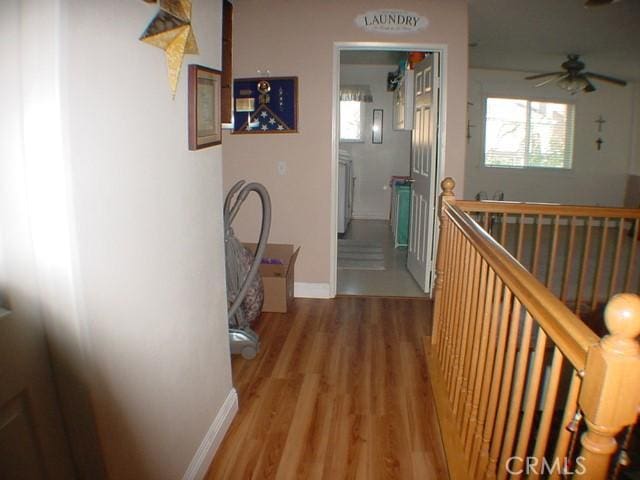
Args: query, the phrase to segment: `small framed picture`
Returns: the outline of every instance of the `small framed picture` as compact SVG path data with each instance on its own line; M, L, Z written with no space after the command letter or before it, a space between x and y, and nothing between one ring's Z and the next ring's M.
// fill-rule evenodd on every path
M383 144L383 109L373 109L372 134L372 144Z
M188 68L188 118L189 150L196 150L215 145L221 144L221 112L220 108L221 96L221 71L193 64Z

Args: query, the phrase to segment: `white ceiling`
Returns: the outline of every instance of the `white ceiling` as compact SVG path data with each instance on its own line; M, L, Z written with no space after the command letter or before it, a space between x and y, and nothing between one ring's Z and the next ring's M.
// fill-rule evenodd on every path
M584 8L584 0L469 0L469 42L478 45L469 49L469 66L479 68L488 68L536 72L557 71L568 53L578 53L586 64L586 70L616 77L629 81L640 81L640 0L626 0L600 7Z

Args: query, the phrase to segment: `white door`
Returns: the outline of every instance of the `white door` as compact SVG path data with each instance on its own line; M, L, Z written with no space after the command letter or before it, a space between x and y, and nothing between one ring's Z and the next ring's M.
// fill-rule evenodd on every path
M45 479L71 479L75 477L69 449L58 407L50 371L47 350L41 326L0 308L0 479L40 480Z
M436 53L426 55L425 59L415 66L414 95L414 121L412 137L411 171L412 183L409 247L407 259L407 266L412 275L425 292L429 292L432 266L432 252L434 245L434 230L435 208L433 194L435 190L437 153L437 134L439 74L437 70L439 62Z

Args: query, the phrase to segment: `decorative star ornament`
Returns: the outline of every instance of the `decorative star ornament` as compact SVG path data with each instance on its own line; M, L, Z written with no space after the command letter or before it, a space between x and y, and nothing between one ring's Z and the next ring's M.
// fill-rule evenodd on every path
M184 54L198 54L198 48L191 24L191 0L160 0L158 11L141 36L140 40L163 49L166 53L168 70L168 77L171 90L174 97L176 91Z

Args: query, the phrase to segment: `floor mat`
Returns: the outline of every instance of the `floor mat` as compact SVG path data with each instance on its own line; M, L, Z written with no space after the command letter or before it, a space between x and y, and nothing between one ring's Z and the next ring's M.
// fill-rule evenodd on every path
M356 240L338 239L338 269L368 270L385 270L385 261L383 248L380 242Z

